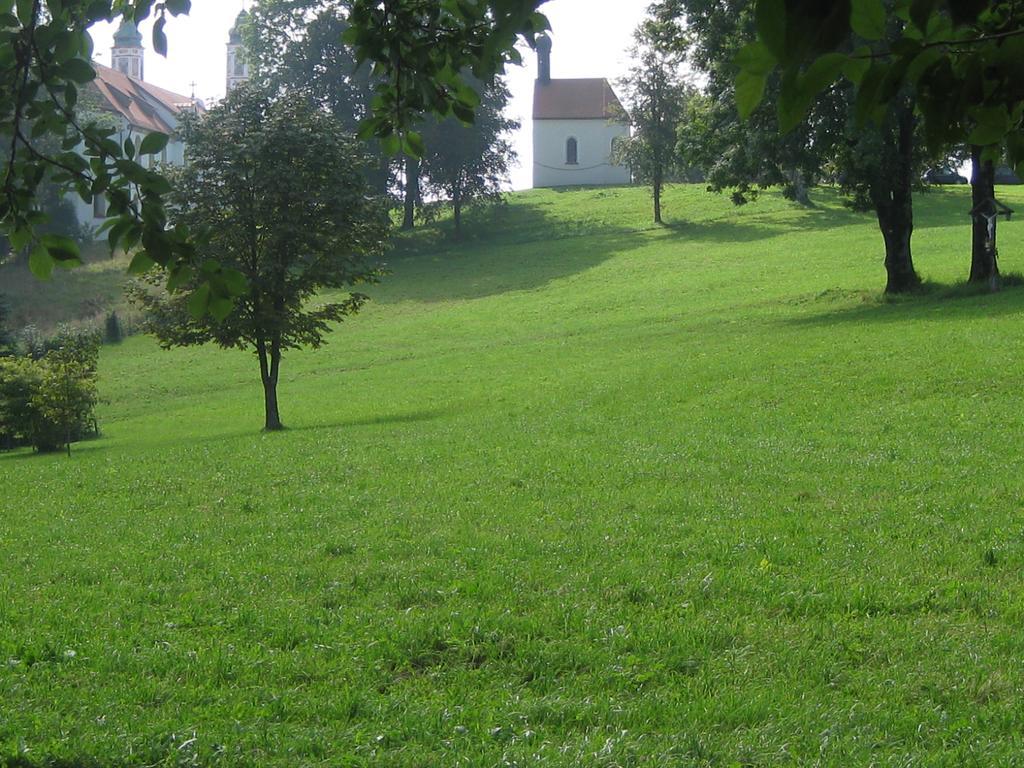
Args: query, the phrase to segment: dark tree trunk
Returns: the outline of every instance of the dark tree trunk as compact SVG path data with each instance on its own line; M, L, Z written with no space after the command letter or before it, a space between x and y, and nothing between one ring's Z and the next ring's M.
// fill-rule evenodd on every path
M872 197L886 250L885 263L887 274L886 293L905 293L913 290L921 284L914 267L911 249L911 241L913 230L913 213L912 190L913 181L914 115L909 103L904 99L895 107L896 133L896 144L888 172L882 173L872 189Z
M420 165L419 160L412 158L406 158L405 167L405 181L404 214L402 230L410 230L414 228L414 221L416 206L419 201L419 187Z
M456 238L461 238L462 230L462 221L461 216L462 206L461 189L460 185L456 184L453 191L453 213Z
M811 207L812 205L809 195L809 189L802 171L794 168L788 171L786 175L789 181L789 193L794 201L805 207Z
M260 364L265 403L265 431L278 431L284 429L280 416L277 394L277 387L281 354L279 342L272 342L269 351L265 340L261 338L257 342L257 351Z
M653 183L654 211L654 222L658 224L662 224L662 212L661 199L663 183L660 174L656 174Z
M984 215L974 215L972 222L972 255L969 281L973 283L988 283L993 290L998 288L999 274L996 253L996 219L991 220L991 239L989 229L989 221ZM982 160L982 147L972 144L971 151L972 170L971 179L973 208L978 210L990 208L987 202L995 199L995 166L992 160Z

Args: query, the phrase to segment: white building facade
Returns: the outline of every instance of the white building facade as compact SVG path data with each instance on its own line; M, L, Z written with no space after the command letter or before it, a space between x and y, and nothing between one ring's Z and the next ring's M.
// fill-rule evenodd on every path
M144 78L144 49L142 36L133 22L123 22L114 37L114 45L111 51L111 67L95 64L96 77L90 86L98 96L98 107L101 119L117 129L116 139L122 144L130 138L138 147L148 133L159 132L169 136L169 142L161 153L140 158L140 162L153 169L161 165L181 166L186 163L186 149L179 130L181 118L186 113L201 114L204 110L203 103L194 97L175 93L146 82ZM226 86L228 93L249 79L249 67L245 58L242 40L242 29L249 15L243 10L230 31L227 46L227 75ZM100 226L107 215L106 197L95 195L92 204L85 203L76 195L71 195L77 219L86 230Z
M538 39L539 75L535 85L533 117L533 186L537 188L585 185L622 185L631 183L631 173L629 167L615 164L612 159L615 142L630 136L628 117L609 82L602 78L572 79L552 79L550 62L551 42L546 35Z

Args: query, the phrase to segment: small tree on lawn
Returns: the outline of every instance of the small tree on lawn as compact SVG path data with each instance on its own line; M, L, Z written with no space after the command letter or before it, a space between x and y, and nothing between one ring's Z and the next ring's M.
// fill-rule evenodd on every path
M654 203L654 221L662 224L662 210L661 201L664 184L671 179L681 160L676 150L677 140L677 129L683 118L689 91L681 73L682 58L680 54L657 44L657 31L654 23L648 20L640 25L635 33L634 64L629 73L622 81L630 108L629 120L633 128L633 136L617 141L612 160L631 167L635 179L651 185Z
M463 208L476 203L501 200L502 184L508 179L509 169L516 156L507 135L519 128L519 123L504 116L503 112L511 95L500 79L487 86L471 83L479 96L480 102L473 122L468 124L454 115L426 125L423 130L425 149L418 171L426 179L419 181L424 187L446 199L452 205L456 236L461 234Z
M264 392L266 430L282 430L277 391L281 361L284 350L320 346L330 325L359 310L368 297L355 292L314 305L311 300L322 290L342 289L377 280L381 271L373 262L383 253L388 225L386 206L368 193L363 156L356 143L330 115L297 95L281 97L255 88L239 88L204 117L187 122L184 135L189 148L188 165L174 176L173 204L176 220L205 233L201 255L244 276L248 284L233 306L221 304L204 282L193 279L197 288L190 294L157 292L137 284L132 297L147 310L147 326L165 348L214 342L223 348L253 349L258 359Z

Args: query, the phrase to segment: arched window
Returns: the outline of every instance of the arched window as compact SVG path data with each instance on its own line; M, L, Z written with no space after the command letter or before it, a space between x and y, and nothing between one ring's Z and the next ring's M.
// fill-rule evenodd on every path
M578 143L576 138L570 137L566 143L566 165L574 165L578 164Z

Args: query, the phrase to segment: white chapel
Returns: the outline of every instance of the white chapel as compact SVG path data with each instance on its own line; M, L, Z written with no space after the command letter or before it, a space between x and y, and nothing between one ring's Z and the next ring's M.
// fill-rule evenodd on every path
M533 115L533 147L534 153L533 184L534 188L582 185L618 185L631 183L631 173L629 167L613 164L611 158L614 142L630 135L627 114L606 78L566 79L551 79L551 39L545 34L537 39L538 63L538 77L535 84Z

